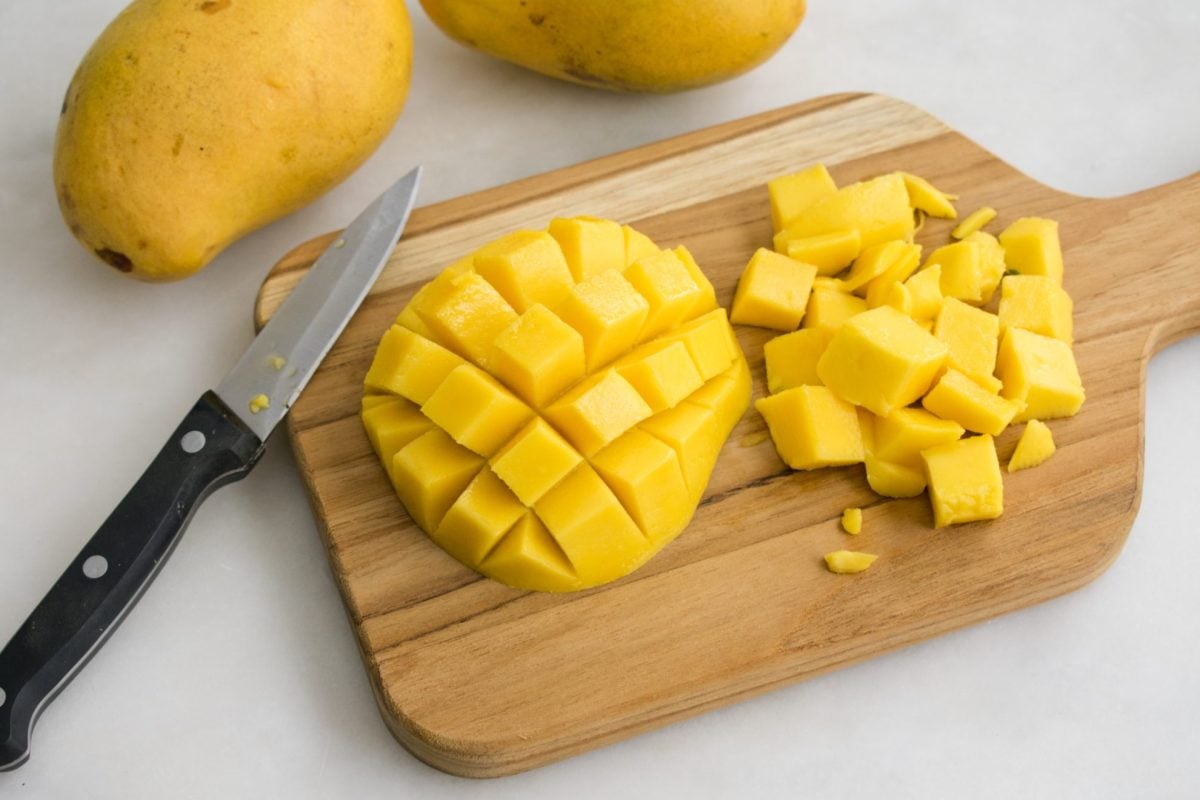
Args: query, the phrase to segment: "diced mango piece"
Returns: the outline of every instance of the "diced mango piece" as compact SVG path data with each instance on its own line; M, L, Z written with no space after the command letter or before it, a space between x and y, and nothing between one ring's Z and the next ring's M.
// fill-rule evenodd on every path
M888 241L864 248L840 286L843 291L865 294L865 287L873 280L883 275L903 257L907 258L910 249L907 243L902 241Z
M897 239L909 240L912 236L914 224L913 216L902 177L897 172L867 181L853 184L839 189L836 193L815 202L785 226L789 238L802 238L851 229L859 230L863 250L879 243Z
M1052 279L1057 285L1062 285L1063 261L1057 221L1040 218L1022 218L1015 221L999 235L999 241L1004 250L1007 267L1023 275L1042 275Z
M861 238L857 228L809 237L788 239L783 231L775 236L775 250L799 261L811 264L816 267L820 275L834 275L850 265L861 253Z
M775 178L767 182L773 226L776 231L780 230L819 200L832 195L838 190L835 183L823 164L817 164L800 172Z
M1019 422L1034 419L1048 419L1073 416L1084 402L1085 394L1072 350L1065 342L1011 326L1003 334L997 358L997 375L1003 383L1002 395L1024 406L1014 419Z
M544 416L576 447L588 458L629 429L652 414L651 408L633 386L616 369L609 369L587 378L544 410Z
M447 278L435 291L422 298L414 298L414 308L417 314L434 334L442 345L481 366L486 366L486 358L491 352L496 337L517 319L517 314L493 286L478 273L468 272Z
M592 457L591 464L608 485L647 538L672 538L690 519L694 508L676 451L670 446L647 432L634 427Z
M588 464L583 463L545 495L534 507L535 513L551 534L574 567L582 589L612 580L629 572L652 554L647 540L612 491Z
M949 219L957 219L957 213L949 196L936 188L926 180L913 174L901 172L910 203L913 207L934 217Z
M920 256L922 249L920 245L909 243L899 243L898 251L885 271L868 282L865 288L865 296L868 302L868 306L873 308L885 304L884 297L890 290L891 286L906 281L916 271L920 261ZM864 294L864 290L860 289L858 294Z
M555 218L549 224L548 233L558 242L575 282L584 281L596 274L611 270L622 271L626 265L625 258L626 253L625 234L618 222L590 217Z
M491 550L526 511L525 507L490 469L484 467L452 504L431 536L434 541L452 556L470 568L477 568Z
M708 481L720 450L733 423L714 415L710 409L690 402L684 402L672 409L655 415L639 424L638 429L645 431L674 449L682 469L692 503L698 501Z
M1011 457L1007 468L1009 473L1037 466L1049 458L1057 450L1052 434L1048 426L1036 419L1030 419L1026 425Z
M824 327L795 331L775 338L767 342L763 347L769 393L773 394L799 385L822 385L815 366L832 336L832 332Z
M925 464L931 503L934 512L935 526L939 528L958 523L998 518L1003 512L1003 484L993 439L989 434L965 439L927 449L922 454Z
M1012 420L1020 409L1019 405L992 392L957 370L951 369L946 371L935 385L922 400L923 407L944 419L953 420L971 432L999 435Z
M512 389L526 402L540 409L585 375L586 366L583 336L541 304L534 304L525 311L519 319L497 337L490 362L493 373Z
M648 303L648 313L638 341L645 341L677 326L701 303L705 293L704 288L698 285L679 256L674 251L660 251L653 255L643 257L625 269L624 276L635 289Z
M890 306L911 318L913 314L914 303L912 293L906 285L902 283L896 282L889 285L881 304ZM867 304L870 305L870 299Z
M765 419L779 455L787 465L795 469L812 469L828 466L836 466L862 462L864 456L861 431L854 407L823 386L798 386L756 401L755 406Z
M636 342L649 312L649 302L619 273L610 271L597 274L590 279L576 285L560 304L552 309L559 317L583 336L588 372L593 371L630 349Z
M802 320L817 271L813 265L797 261L761 247L755 252L741 276L734 296L730 318L733 323L759 326L784 331L796 330Z
M397 394L417 404L423 404L452 370L467 362L443 347L404 327L394 325L384 335L363 383L368 391L383 391Z
M863 516L861 508L848 508L843 510L841 520L841 524L844 530L849 534L856 535L860 533L862 529Z
M883 496L895 498L903 498L914 497L922 493L926 488L926 480L923 467L915 467L882 460L867 452L865 459L866 472L868 483L873 491Z
M655 414L673 407L702 386L704 382L685 344L681 341L667 342L655 341L617 362L615 368L639 393Z
M394 489L416 523L426 531L436 530L446 512L485 464L483 459L456 443L441 429L433 428L399 450L393 458L390 473Z
M1073 302L1069 295L1050 277L1039 275L1010 275L1001 284L1001 296L998 312L1001 328L1016 327L1070 343L1073 339Z
M679 341L684 343L703 381L707 381L728 370L734 359L738 357L739 349L723 308L717 308L683 325L657 340L664 343Z
M941 266L941 290L944 296L957 298L964 301L978 304L982 300L980 249L977 243L969 241L963 241L938 248L931 253L926 262L926 268L936 264Z
M574 469L582 460L582 456L556 431L544 419L536 418L529 423L492 457L490 464L493 471L525 505L532 506L548 491Z
M957 440L964 434L964 427L954 421L938 417L922 409L905 407L896 409L886 416L875 418L873 444L870 449L873 455L881 460L919 469L921 463L920 454L925 449Z
M922 329L915 322L889 306L882 306L850 318L835 333L817 365L818 374L824 384L844 400L865 407L880 416L886 416L894 409L908 405L924 394L944 364L947 352L946 345Z
M567 591L579 588L579 580L570 562L558 544L533 512L526 512L487 556L480 567L482 571L509 585L520 589L550 591Z
M824 329L832 332L837 330L849 319L869 309L864 298L833 289L823 288L813 288L806 310L802 326L806 329Z
M946 299L936 319L933 332L936 337L945 342L948 348L947 365L982 383L995 384L993 376L999 339L1000 322L996 315L966 304L954 297Z
M385 396L389 402L374 404L367 408L365 403L361 414L364 426L373 449L382 462L389 470L395 453L434 426L420 411L414 403L399 397Z
M744 358L738 357L727 371L709 381L700 389L687 398L686 402L692 403L714 411L719 419L729 419L729 428L739 419L744 411L749 400L750 388L749 370Z
M627 267L643 257L655 254L659 251L659 247L647 236L627 225L622 226L625 242L625 266Z
M905 286L909 291L912 301L910 316L917 320L927 320L935 318L941 309L944 299L941 289L941 265L935 264L916 273L905 281Z
M485 372L469 364L464 364L452 371L422 406L421 411L440 428L450 434L457 443L485 457L491 456L525 424L531 419L533 412L501 384Z
M552 306L566 294L574 283L571 272L563 253L554 237L544 231L521 231L511 233L481 248L474 256L474 270L489 282L519 315L535 303Z
M689 319L711 311L717 307L715 289L690 252L684 245L678 245L673 251L678 258L684 265L693 281L699 287L700 291L693 306L686 313L683 319Z
M863 572L867 569L877 560L878 556L862 552L843 550L829 552L823 557L829 571L838 574L854 574Z
M980 230L997 216L996 209L984 206L971 213L956 226L950 233L953 238L961 240Z
M1004 250L995 236L983 231L977 231L963 238L962 241L975 243L979 247L980 255L980 305L990 302L1006 271Z

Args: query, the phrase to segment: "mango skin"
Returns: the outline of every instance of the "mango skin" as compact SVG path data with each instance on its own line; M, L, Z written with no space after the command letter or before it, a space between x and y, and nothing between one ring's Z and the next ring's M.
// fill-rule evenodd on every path
M106 28L83 59L66 92L55 143L54 178L63 219L84 246L121 273L150 281L176 280L193 274L239 237L310 202L349 175L381 143L397 119L408 93L411 68L411 31L404 0L135 0Z
M420 0L428 16L451 38L488 54L550 76L579 84L618 91L667 93L681 91L727 80L762 63L784 44L805 17L806 0Z

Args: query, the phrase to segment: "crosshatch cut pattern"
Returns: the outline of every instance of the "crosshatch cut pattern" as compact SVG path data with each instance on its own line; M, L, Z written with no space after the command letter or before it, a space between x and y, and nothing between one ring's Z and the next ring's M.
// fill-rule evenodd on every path
M1094 200L1054 191L1021 174L917 108L877 95L839 95L773 111L417 210L387 269L288 416L289 434L382 717L398 740L422 760L452 773L485 778L529 769L1071 591L1098 577L1119 553L1140 498L1144 369L1153 352L1200 328L1200 286L1193 232L1200 228L1200 176L1122 198ZM453 262L507 231L544 228L552 218L592 214L629 223L665 247L686 244L713 283L718 303L728 308L739 273L756 248L770 245L772 230L765 180L822 161L840 185L898 170L919 174L973 207L993 206L1001 227L1020 215L1058 219L1066 263L1065 288L1075 300L1075 348L1088 399L1078 416L1055 425L1058 452L1045 465L1007 477L1005 515L996 521L934 531L927 499L883 501L872 493L859 466L803 474L783 468L756 412L745 413L727 440L695 517L684 532L635 573L594 589L556 594L518 590L483 577L448 556L408 519L372 449L360 417L364 380L381 338L417 290ZM336 233L299 246L275 267L260 292L255 317L261 326ZM827 574L820 555L845 546L839 514L851 505L864 507L864 529L857 543L880 557L870 571L850 578ZM761 347L771 332L737 327L756 398L766 394ZM917 237L925 245L945 243L949 226L930 221ZM996 440L1000 458L1008 460L1017 431Z

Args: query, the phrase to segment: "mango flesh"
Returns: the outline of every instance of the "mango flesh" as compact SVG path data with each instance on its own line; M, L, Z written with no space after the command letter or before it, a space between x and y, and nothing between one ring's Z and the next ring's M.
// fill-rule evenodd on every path
M582 0L420 0L432 21L454 40L489 54L549 76L579 84L618 91L649 92L674 92L720 82L753 68L778 50L800 24L805 12L806 0L643 0L633 3Z
M196 1L135 0L106 28L83 59L66 92L55 145L54 180L63 218L80 243L117 271L150 281L176 280L196 272L239 237L310 202L350 174L380 144L397 119L408 93L412 37L404 3L393 0L369 0L349 4L333 0Z
M750 374L724 310L717 307L711 285L685 249L661 250L638 232L592 217L553 221L549 234L527 231L507 235L449 267L417 293L382 339L364 383L363 420L370 441L409 514L441 548L465 565L510 586L541 591L574 591L618 579L642 564L686 528L702 496L724 441L749 404Z

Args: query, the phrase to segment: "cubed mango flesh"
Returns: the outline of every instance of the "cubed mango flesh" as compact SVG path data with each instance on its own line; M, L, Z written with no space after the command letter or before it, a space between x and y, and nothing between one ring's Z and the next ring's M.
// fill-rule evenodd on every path
M1057 450L1049 427L1039 420L1031 419L1026 425L1011 457L1007 469L1009 473L1034 467L1044 462Z
M964 237L962 241L976 244L979 249L980 257L980 304L987 304L992 298L1006 272L1005 253L1003 248L995 236L983 231L977 231Z
M795 331L803 318L817 270L815 266L792 259L761 247L753 255L741 276L734 296L730 317L732 323L758 326L783 331Z
M814 287L807 306L803 323L804 329L822 329L832 332L837 330L845 321L869 309L866 300L855 295L836 289L820 287Z
M857 414L853 406L823 386L798 386L756 401L755 406L767 422L771 437L782 460L791 468L807 470L862 462L864 455L862 437Z
M903 178L896 172L873 179L849 185L815 202L783 226L789 238L802 238L851 229L858 230L863 250L877 244L896 239L911 240L914 228L914 220Z
M950 196L936 188L928 181L916 175L902 172L902 176L909 198L910 205L914 208L924 212L930 216L948 219L954 219L958 217Z
M440 344L478 365L485 367L496 337L517 319L517 313L491 284L475 271L449 276L441 276L428 286L438 288L423 297L414 297L414 311L434 334Z
M835 275L848 266L858 257L861 251L861 238L857 228L809 237L789 239L776 237L775 249L796 260L814 265L820 275Z
M954 421L969 431L998 436L1013 419L1020 409L1018 404L986 389L976 381L955 369L948 369L922 400L923 407L941 418Z
M936 527L941 528L952 524L997 518L1003 513L1003 483L993 439L989 434L961 439L922 451Z
M816 370L817 364L833 333L824 327L800 330L776 337L765 343L763 348L768 387L768 391L772 394L800 385L822 385Z
M962 241L938 248L931 253L926 262L926 268L936 264L941 266L941 290L943 295L976 304L982 301L981 251L979 245L973 241Z
M583 336L587 371L594 371L630 349L637 341L650 310L648 302L620 272L607 271L599 273L580 283L553 309L554 313Z
M910 316L917 320L927 320L935 318L939 313L944 302L944 296L941 290L941 265L934 264L916 273L907 279L904 284L908 290L912 301Z
M612 270L622 271L626 265L626 245L624 231L618 223L608 220L589 217L553 218L547 232L558 242L575 282L583 281L599 273Z
M1003 383L1002 395L1022 406L1013 421L1067 417L1076 414L1085 400L1085 392L1071 347L1061 340L1048 337L1019 328L1009 327L1003 335L997 357L997 375Z
M484 279L493 286L519 315L535 303L551 306L555 304L568 292L575 282L563 252L555 238L545 231L530 231L523 230L511 233L481 248L474 256L474 270Z
M418 404L423 404L451 371L466 363L462 358L436 343L402 326L394 325L384 334L364 381L365 390L393 393Z
M1001 285L1001 297L998 310L999 321L1002 328L1015 327L1071 343L1073 339L1073 301L1064 289L1050 277L1041 275L1011 275L1004 279Z
M495 342L495 349L490 358L493 373L525 401L535 407L541 408L586 374L586 362L583 336L541 304L534 304L527 309L516 322L500 333Z
M936 337L945 342L948 348L947 365L982 383L992 384L999 339L1000 320L995 315L951 297L946 299L935 321L933 332Z
M767 184L770 201L773 226L776 231L780 230L819 200L832 195L837 191L836 185L823 164L817 164L799 172L778 177L771 180Z
M999 243L1004 248L1006 267L1024 275L1043 275L1061 286L1063 274L1063 260L1059 236L1058 223L1053 220L1029 217L1016 220L999 235Z
M642 329L639 334L639 341L644 341L657 336L675 327L695 313L699 313L701 305L706 294L706 287L698 285L687 266L676 252L665 250L639 259L625 269L624 276L635 289L648 302L648 313Z

